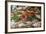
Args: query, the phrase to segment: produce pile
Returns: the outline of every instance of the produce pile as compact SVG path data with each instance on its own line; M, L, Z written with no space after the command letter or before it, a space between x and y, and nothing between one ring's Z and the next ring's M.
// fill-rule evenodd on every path
M11 28L30 28L41 27L41 7L37 7L29 6L17 6L13 7L12 5L11 9L12 7L11 12Z

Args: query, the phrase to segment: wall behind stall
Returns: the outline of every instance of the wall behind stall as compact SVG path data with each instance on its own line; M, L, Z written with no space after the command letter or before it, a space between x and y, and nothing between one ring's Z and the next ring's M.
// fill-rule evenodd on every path
M5 32L5 0L0 0L0 34L5 34L4 32ZM28 33L11 33L11 34L46 34L46 31L43 32L28 32ZM25 0L25 1L31 1L32 2L33 1L33 2L45 2L46 3L46 0ZM20 0L20 1L24 1L24 0ZM46 20L46 18L45 19ZM17 0L18 1L18 0ZM46 8L46 7L45 8ZM45 9L46 10L46 9ZM46 12L45 12L46 13ZM45 15L46 15L46 14ZM46 16L45 16L46 17ZM46 24L46 23L45 23ZM46 26L46 25L45 26ZM9 34L9 33L8 34Z

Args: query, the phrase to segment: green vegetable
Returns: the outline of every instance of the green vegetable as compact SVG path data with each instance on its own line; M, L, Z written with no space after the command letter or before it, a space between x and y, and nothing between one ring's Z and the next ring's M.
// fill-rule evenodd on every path
M37 18L36 17L36 16L30 16L27 18L31 21L32 21Z
M19 21L20 17L16 15L16 16L11 17L11 20L14 20L15 22Z
M35 19L39 20L38 21L42 20L40 19L35 16L30 16L29 15L28 20L33 21Z
M11 16L11 20L14 20L16 22L20 20L20 16L17 15L21 14L21 13L17 11L13 13L17 14L12 17Z

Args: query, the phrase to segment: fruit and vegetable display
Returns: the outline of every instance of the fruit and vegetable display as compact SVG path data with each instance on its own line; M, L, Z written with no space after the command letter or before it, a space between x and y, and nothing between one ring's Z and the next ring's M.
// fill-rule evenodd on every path
M38 7L34 6L22 6L16 5L18 6L12 5L11 8L11 28L36 28L41 27L41 7L40 7L36 6Z

